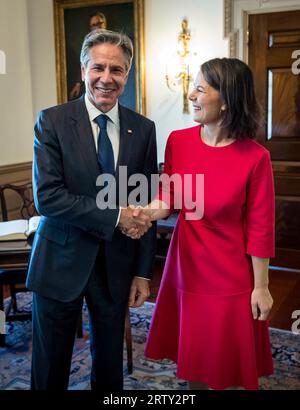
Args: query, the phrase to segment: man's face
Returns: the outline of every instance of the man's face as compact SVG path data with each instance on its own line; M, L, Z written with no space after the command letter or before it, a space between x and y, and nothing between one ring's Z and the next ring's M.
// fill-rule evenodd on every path
M96 15L91 17L89 23L90 27L90 31L97 29L106 29L106 20L102 17L98 15Z
M82 66L82 79L85 83L86 91L88 97L91 103L103 112L107 112L115 106L118 98L123 92L128 78L128 74L126 69L125 58L123 51L119 46L107 43L92 46L89 52L90 59L89 60L87 66Z

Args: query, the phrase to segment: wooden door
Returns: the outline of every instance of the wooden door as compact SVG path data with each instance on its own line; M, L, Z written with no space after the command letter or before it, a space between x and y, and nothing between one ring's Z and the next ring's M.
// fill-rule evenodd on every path
M292 65L297 61L292 58L292 53L298 49L300 57L300 11L293 11L254 15L249 15L249 64L253 71L258 99L265 113L265 125L260 129L258 141L270 151L274 170L276 198L276 257L271 261L271 265L300 269L300 75L293 74Z

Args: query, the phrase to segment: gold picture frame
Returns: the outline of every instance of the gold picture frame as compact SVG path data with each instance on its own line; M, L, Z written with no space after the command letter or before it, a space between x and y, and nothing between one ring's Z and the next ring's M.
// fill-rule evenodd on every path
M55 41L56 59L57 95L59 104L69 101L69 97L72 80L72 75L75 79L75 69L80 73L80 65L79 61L80 49L83 39L88 30L88 17L97 11L102 13L108 17L107 29L124 32L130 36L134 44L134 59L126 88L123 96L127 102L123 104L137 111L142 114L146 115L145 82L144 45L144 0L53 0L54 12ZM71 42L73 48L77 50L71 50Z

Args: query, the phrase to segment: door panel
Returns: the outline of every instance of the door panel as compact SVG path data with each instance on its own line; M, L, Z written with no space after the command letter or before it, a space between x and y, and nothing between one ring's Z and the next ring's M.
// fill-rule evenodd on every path
M292 74L291 69L287 68L281 69L272 69L268 70L268 76L269 82L268 87L269 91L267 99L268 109L268 140L273 140L273 142L283 142L288 144L295 138L300 135L300 117L299 113L300 107L300 77ZM275 151L273 155L277 155Z
M249 64L253 71L254 75L257 96L265 114L265 121L259 132L258 141L270 151L274 170L276 201L276 257L270 262L274 265L300 269L300 75L293 74L291 68L294 61L292 54L294 50L300 50L300 11L272 13L249 16Z

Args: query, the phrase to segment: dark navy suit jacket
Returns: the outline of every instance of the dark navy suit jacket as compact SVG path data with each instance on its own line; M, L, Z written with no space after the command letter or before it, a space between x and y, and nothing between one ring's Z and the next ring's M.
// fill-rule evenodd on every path
M133 276L141 276L150 279L155 252L155 241L156 233L154 225L140 240L134 240L124 235L115 227L119 213L118 209L98 209L96 203L97 192L96 179L100 173L94 140L86 107L83 98L41 111L38 117L35 129L33 172L33 183L35 204L38 211L42 216L33 244L26 286L44 296L61 301L71 301L81 294L94 267L101 243L104 244L108 284L112 297L120 302L127 297ZM149 182L151 174L157 173L157 163L155 126L152 121L124 107L119 106L120 126L120 140L119 157L116 170L117 186L119 166L127 166L128 176L137 173L145 174Z

